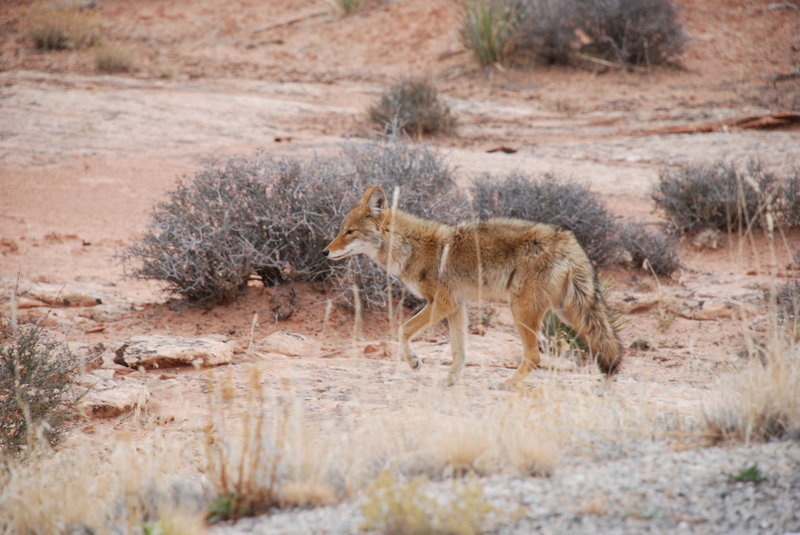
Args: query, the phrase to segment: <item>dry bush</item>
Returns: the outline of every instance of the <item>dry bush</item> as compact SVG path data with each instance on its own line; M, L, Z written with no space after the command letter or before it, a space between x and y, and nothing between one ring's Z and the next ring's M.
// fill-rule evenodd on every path
M315 159L305 163L291 159L273 160L259 153L253 158L235 157L222 164L211 164L191 178L184 178L168 195L168 199L155 205L148 230L122 255L126 264L136 264L130 275L137 278L167 281L170 291L188 299L208 303L226 303L236 298L252 276L258 276L266 286L294 280L307 281L320 280L331 274L331 264L320 254L358 187L336 162Z
M615 219L602 204L598 196L585 185L562 180L551 174L546 174L534 179L518 173L513 173L504 179L499 179L487 174L479 178L473 186L473 209L480 219L499 216L519 218L554 225L571 231L594 263L601 267L611 265L620 259L619 227Z
M191 178L184 178L153 211L148 229L123 255L129 274L137 278L166 281L171 291L187 299L207 303L225 303L234 300L252 277L258 277L266 286L295 281L332 281L337 297L350 299L353 284L359 285L366 306L383 306L387 301L386 273L365 258L352 259L345 263L333 263L320 253L336 234L343 217L354 206L367 184L383 185L390 194L398 187L401 208L423 216L435 215L449 221L459 219L469 205L455 190L451 171L440 155L428 147L407 145L396 139L385 142L346 145L340 157L303 161L287 158L276 160L259 153L253 158L235 157L222 164L211 164Z
M77 2L65 1L41 1L33 3L25 14L23 21L28 37L36 48L42 50L55 50L78 49L94 45L99 39L100 34L98 25L94 15L88 10L82 8Z
M420 137L428 134L449 133L453 131L456 121L449 107L440 97L437 89L429 79L417 77L408 77L397 81L385 90L378 101L368 109L369 120L385 131L401 132Z
M669 276L681 266L678 255L678 236L663 229L657 232L649 231L642 222L630 222L623 227L620 234L621 246L630 254L633 267L651 270L658 276Z
M545 0L472 0L464 3L461 27L462 41L483 66L495 63L524 64L536 61L563 64L580 64L588 61L611 62L623 65L653 65L671 63L681 54L687 40L672 4L669 0L567 0L556 2Z
M669 63L680 55L687 39L678 20L676 11L670 0L570 0L563 2L549 2L541 0L525 1L528 13L520 29L519 47L524 50L530 50L542 60L554 63L581 62L585 57L604 60L624 65L652 65Z
M720 399L706 410L706 423L712 435L717 439L762 440L789 438L800 440L800 347L797 342L776 334L763 350L752 355L743 369L723 379L719 388Z
M0 346L0 453L14 453L23 446L34 442L37 434L50 443L55 443L62 436L65 422L75 399L71 384L78 370L78 363L64 343L57 342L49 338L42 327L34 325L17 331L5 345Z
M742 170L732 161L721 160L712 164L690 164L675 168L665 168L659 174L659 180L652 195L654 202L665 214L675 229L680 232L691 232L709 228L730 232L763 226L765 211L775 191L777 179L773 174L768 172L755 160L750 160Z
M781 177L777 180L778 186L772 201L771 210L777 217L778 223L792 228L796 228L800 227L800 167L795 166L787 175ZM800 251L798 254L798 265L800 265Z
M800 325L800 281L794 280L781 285L777 290L776 294L777 316L779 324L784 325L789 333L790 339L796 339Z
M96 50L95 57L95 64L98 71L104 73L110 74L121 73L131 73L137 70L131 51L118 44L111 43L103 45Z

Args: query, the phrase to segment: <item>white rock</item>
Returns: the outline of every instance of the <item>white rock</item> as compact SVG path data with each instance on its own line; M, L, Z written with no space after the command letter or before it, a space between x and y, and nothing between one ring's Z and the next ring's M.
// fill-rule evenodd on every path
M74 285L65 285L37 282L33 282L23 286L20 292L21 296L37 300L47 305L54 306L73 306L80 307L95 306L103 303L103 295L93 290Z
M150 397L150 391L146 386L138 382L120 381L115 381L111 383L102 383L106 388L90 390L78 403L79 409L88 416L103 418L113 417L146 405Z
M202 366L206 367L227 364L232 361L235 342L206 338L193 338L171 337L155 335L143 335L130 338L118 346L115 350L115 363L134 368L154 368L187 365Z
M260 346L266 351L291 356L310 356L319 354L320 350L319 344L315 341L301 334L285 331L277 331L260 340Z

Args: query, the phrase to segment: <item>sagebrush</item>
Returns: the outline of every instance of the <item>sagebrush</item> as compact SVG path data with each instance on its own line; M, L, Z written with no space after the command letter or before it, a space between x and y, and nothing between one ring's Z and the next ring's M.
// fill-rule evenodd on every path
M619 226L615 218L604 206L596 193L592 192L587 185L567 181L548 173L535 178L518 173L512 173L502 180L487 174L478 178L473 185L473 210L479 218L510 217L550 224L569 230L573 233L591 260L599 267L611 265L620 259Z
M723 159L712 163L691 163L672 168L662 169L659 174L659 180L652 194L656 206L661 209L677 231L692 232L708 228L731 232L742 232L771 225L794 227L800 226L800 171L797 167L784 177L766 169L758 160L750 159L743 163Z
M19 328L10 339L0 346L0 453L16 453L22 447L42 439L52 444L58 441L64 432L65 420L70 413L76 397L71 387L79 368L79 362L71 353L66 345L49 337L40 325Z
M438 91L429 79L418 77L407 77L399 80L386 89L376 103L369 108L368 113L369 119L385 131L403 132L410 135L421 136L429 134L446 133L452 132L455 126L455 118L449 107L440 96Z
M681 266L678 253L678 237L673 233L663 229L652 231L647 229L642 222L628 222L622 229L620 234L621 244L630 256L632 265L636 268L642 268L648 271L652 270L657 276L669 276Z

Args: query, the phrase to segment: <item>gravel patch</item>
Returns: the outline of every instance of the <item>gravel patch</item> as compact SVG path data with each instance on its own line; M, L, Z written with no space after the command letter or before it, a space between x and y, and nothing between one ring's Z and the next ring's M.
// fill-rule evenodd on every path
M508 534L555 533L587 534L592 533L673 533L780 534L800 531L800 443L787 441L753 445L732 445L675 452L663 443L653 443L636 451L641 455L608 461L567 460L551 478L523 478L512 476L495 476L481 479L485 499L499 511L497 518L486 528L486 533ZM344 534L358 532L363 521L359 508L361 500L341 505L310 510L283 511L269 516L242 520L235 524L213 526L211 532L216 535L275 534ZM452 499L452 481L430 483L427 493L444 501ZM738 482L732 477L755 464L766 479L760 482Z

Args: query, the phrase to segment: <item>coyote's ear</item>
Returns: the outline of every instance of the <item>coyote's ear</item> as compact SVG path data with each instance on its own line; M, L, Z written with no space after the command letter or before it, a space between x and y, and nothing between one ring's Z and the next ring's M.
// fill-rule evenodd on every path
M366 191L361 201L366 201L372 215L376 217L386 210L387 204L386 194L381 186L370 186Z

